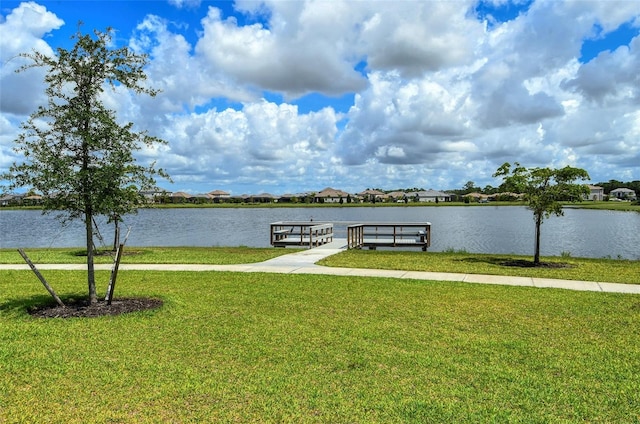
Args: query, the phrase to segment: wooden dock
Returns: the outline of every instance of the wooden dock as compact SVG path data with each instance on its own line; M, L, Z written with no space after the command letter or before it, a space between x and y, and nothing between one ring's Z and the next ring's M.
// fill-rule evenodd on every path
M311 248L320 246L329 243L333 242L333 224L320 222L306 221L281 221L270 224L270 235L271 245L275 247L300 246Z
M361 223L347 226L347 240L349 249L359 249L365 247L373 250L379 247L419 247L425 252L430 245L431 237L431 224L428 222L412 223Z
M347 226L347 249L360 249L365 247L373 250L379 247L397 248L404 247L418 247L425 251L430 247L431 237L431 224L427 222L393 223L384 222L376 222L372 223L355 223ZM280 221L270 224L270 244L275 247L303 247L312 248L321 246L331 243L334 239L334 224L326 222L302 221Z

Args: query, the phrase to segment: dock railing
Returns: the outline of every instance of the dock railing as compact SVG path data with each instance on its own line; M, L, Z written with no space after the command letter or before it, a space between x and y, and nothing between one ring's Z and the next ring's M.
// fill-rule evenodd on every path
M420 247L425 252L430 245L431 237L431 224L428 222L414 223L360 223L347 226L347 245L349 249L368 247L370 249L375 249L378 247Z
M320 222L306 221L280 221L270 224L270 235L271 245L275 247L300 246L317 247L329 243L333 241L333 224Z

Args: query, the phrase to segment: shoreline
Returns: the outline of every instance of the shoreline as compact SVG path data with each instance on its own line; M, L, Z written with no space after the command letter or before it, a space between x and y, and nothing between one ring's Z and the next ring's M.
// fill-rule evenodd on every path
M488 203L442 202L379 203L272 203L234 203L230 202L218 203L185 203L163 204L140 205L138 209L165 209L216 208L246 209L251 208L367 208L415 208L424 207L428 208L441 207L527 207L526 202L518 201L493 201ZM585 201L578 203L569 203L563 204L563 208L571 209L604 210L628 212L640 212L640 204L631 202L593 201ZM39 206L5 206L0 208L0 212L4 210L44 210Z

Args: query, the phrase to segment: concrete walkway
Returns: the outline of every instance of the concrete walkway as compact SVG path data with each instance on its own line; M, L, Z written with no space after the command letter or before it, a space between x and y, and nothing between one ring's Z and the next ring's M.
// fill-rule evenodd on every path
M412 271L329 267L315 265L319 260L342 251L346 248L344 240L337 240L332 243L312 249L304 250L298 250L294 253L283 255L263 262L250 264L224 265L176 264L122 264L119 270L188 271L218 271L251 272L294 274L312 274L369 277L384 277L404 279L465 282L470 283L567 289L571 290L609 292L633 294L640 294L640 284L626 284L537 278L455 273ZM86 270L86 264L40 264L36 266L40 270ZM0 270L30 270L26 264L2 264ZM110 270L112 265L96 264L96 270Z

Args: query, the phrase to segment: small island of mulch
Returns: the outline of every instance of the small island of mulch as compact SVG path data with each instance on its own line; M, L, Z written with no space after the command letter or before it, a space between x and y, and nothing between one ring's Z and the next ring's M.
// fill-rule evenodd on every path
M162 300L154 298L124 298L120 299L114 299L109 306L106 301L101 300L94 304L90 305L88 300L84 299L73 302L67 302L64 308L56 304L50 305L34 306L28 311L30 315L39 318L89 318L105 316L113 316L133 312L156 309L163 305Z

